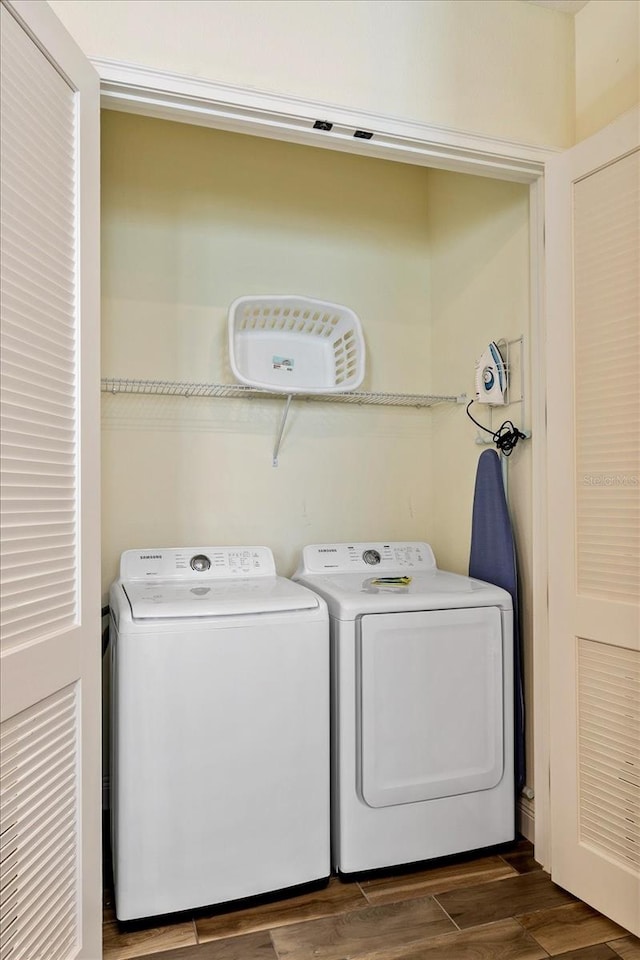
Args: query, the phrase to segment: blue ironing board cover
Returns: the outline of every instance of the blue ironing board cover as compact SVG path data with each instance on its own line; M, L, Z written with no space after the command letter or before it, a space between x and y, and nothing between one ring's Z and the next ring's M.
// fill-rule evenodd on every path
M515 780L517 791L521 790L525 783L524 707L517 568L515 544L505 493L499 456L495 450L491 449L483 452L479 457L474 494L469 572L470 576L496 585L508 591L512 597L514 612L514 714L515 746Z

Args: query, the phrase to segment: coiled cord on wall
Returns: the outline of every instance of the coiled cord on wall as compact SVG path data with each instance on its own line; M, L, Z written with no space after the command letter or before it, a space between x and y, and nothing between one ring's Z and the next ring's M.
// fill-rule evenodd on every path
M466 408L467 415L477 427L492 435L492 438L501 454L506 457L510 456L520 439L526 439L526 435L514 426L513 422L509 420L504 421L498 429L494 431L478 422L469 412L474 400L472 399L468 404Z

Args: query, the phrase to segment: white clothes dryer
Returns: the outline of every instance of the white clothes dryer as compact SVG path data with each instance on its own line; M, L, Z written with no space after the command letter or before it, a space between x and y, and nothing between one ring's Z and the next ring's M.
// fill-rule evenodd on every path
M327 604L303 586L276 575L272 552L263 546L132 550L122 554L119 577L110 592L112 685L111 738L112 842L117 917L124 920L179 911L281 889L328 877L330 870L329 813L329 648Z
M511 596L504 590L470 578L438 570L432 550L427 543L393 542L310 545L305 548L295 578L327 601L330 616L332 660L332 853L335 870L347 874L445 856L511 841L515 833L513 758L513 621Z

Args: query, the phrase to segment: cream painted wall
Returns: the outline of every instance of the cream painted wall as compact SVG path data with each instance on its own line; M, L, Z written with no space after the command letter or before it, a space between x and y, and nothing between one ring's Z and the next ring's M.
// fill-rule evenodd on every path
M88 56L126 61L174 72L361 109L504 138L558 146L571 145L574 135L574 61L572 16L516 0L304 0L163 0L157 4L135 0L49 0L51 6Z
M434 391L442 391L452 383L474 397L474 363L490 340L513 339L529 333L529 272L528 187L439 171L429 171L429 209L431 272L431 311ZM466 416L464 407L436 407L432 412L432 475L431 540L441 566L465 574L468 570L472 506L477 459L486 446L477 445L474 438L481 433ZM516 539L522 588L522 615L527 705L533 704L532 623L532 565L531 440L518 445L508 463L509 502ZM496 428L507 418L522 426L522 406L516 403L503 408L474 404L471 411L477 420ZM521 352L516 346L511 351L511 397L519 397L522 383ZM533 787L533 726L530 714L527 719L527 783ZM528 376L526 350L523 363Z
M364 388L395 392L473 393L474 362L489 339L528 332L528 195L526 186L412 167L106 111L103 115L103 371L104 375L233 382L227 361L226 307L240 293L297 291L350 304L360 314L366 335L368 370ZM213 400L105 395L103 399L103 586L116 576L119 554L129 547L217 543L264 543L273 547L280 573L291 574L304 543L348 539L428 539L442 568L467 571L474 477L479 448L462 406L445 405L423 410L296 403L276 468L271 467L271 453L281 411L281 401ZM531 699L530 545L531 541L530 444L523 444L510 461L510 493L525 588L524 611L529 703ZM515 354L514 387L520 386Z
M640 0L591 0L575 17L576 99L576 139L581 140L597 131L640 102Z
M103 375L234 382L227 361L226 310L236 296L252 293L298 292L349 305L359 314L366 332L368 372L364 388L395 392L428 392L431 366L429 305L428 173L424 169L107 111L103 115ZM130 547L194 544L266 544L273 547L280 573L291 574L303 544L327 540L386 538L430 539L431 531L430 411L295 403L276 468L270 464L282 401L214 400L106 395L103 401L103 587L115 577L120 553Z

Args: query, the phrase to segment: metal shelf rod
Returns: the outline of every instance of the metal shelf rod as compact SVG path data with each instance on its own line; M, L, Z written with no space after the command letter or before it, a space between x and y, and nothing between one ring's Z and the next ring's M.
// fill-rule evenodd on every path
M242 398L281 399L290 396L285 392L280 393L260 390L242 384L221 384L184 381L152 380L105 377L101 381L101 389L103 393L112 393L213 398ZM402 406L421 408L441 403L465 403L467 398L465 394L457 395L434 395L402 394L353 391L344 393L328 394L296 394L295 396L308 401L345 403L365 405Z
M286 399L278 433L273 451L272 466L278 467L278 456L293 395L291 394L259 390L244 384L220 384L183 381L149 380L105 377L101 381L102 393L184 397L223 398L235 398ZM354 391L334 394L295 394L300 400L345 403L364 405L399 406L421 408L441 403L465 404L467 395L425 395L377 393Z

